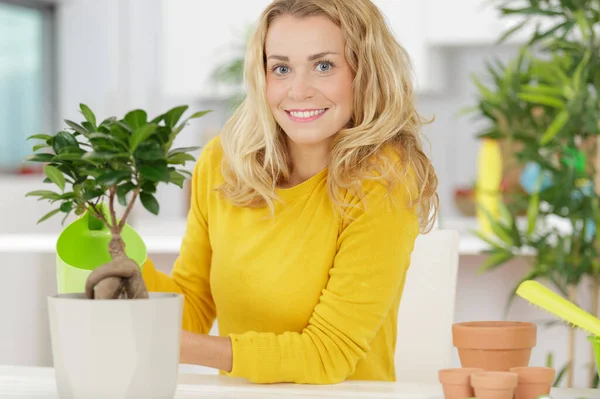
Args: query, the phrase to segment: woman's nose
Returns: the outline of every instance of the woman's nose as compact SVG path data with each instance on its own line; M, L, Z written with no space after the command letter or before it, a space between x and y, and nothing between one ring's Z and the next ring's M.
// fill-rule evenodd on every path
M296 101L303 101L313 97L315 91L310 78L304 76L300 74L294 76L291 82L289 93L289 97Z

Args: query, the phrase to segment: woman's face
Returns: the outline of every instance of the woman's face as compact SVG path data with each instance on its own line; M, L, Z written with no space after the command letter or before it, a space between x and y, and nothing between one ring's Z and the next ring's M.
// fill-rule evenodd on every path
M318 16L299 19L291 16L280 16L272 23L267 34L265 46L266 62L267 99L275 119L292 142L300 146L327 144L334 135L348 124L352 114L353 98L352 86L353 74L345 58L345 40L341 29L325 17Z

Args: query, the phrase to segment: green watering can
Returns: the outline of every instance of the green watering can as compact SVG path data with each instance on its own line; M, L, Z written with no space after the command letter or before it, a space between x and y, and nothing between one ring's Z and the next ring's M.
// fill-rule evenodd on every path
M62 231L58 238L56 246L56 261L58 294L85 292L85 284L90 273L96 268L111 261L108 246L111 236L110 230L104 225L105 224L87 211ZM121 234L125 244L126 254L138 264L141 271L147 257L147 248L141 237L126 223ZM109 213L106 205L102 203L102 212L108 217Z

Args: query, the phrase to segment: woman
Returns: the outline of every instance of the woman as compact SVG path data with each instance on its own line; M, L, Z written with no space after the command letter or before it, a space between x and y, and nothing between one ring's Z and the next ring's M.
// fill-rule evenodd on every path
M222 373L260 383L290 382L319 384L336 383L347 379L395 380L394 359L397 314L412 249L420 229L429 230L437 209L436 178L431 164L422 151L419 139L420 118L414 108L408 58L392 36L377 8L368 0L275 0L263 13L246 55L245 77L248 88L246 100L226 124L220 136L209 143L198 160L193 174L191 207L180 255L169 278L147 263L142 275L150 291L182 292L185 296L181 362L218 368ZM206 336L218 314L220 337Z

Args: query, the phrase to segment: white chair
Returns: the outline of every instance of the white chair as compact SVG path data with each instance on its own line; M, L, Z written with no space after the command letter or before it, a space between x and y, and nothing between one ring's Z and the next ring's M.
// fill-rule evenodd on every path
M433 229L430 233L418 236L413 252L399 311L397 340L395 356L397 381L434 383L438 381L438 369L451 367L452 343L451 325L454 319L454 314L459 252L459 233L453 230Z

